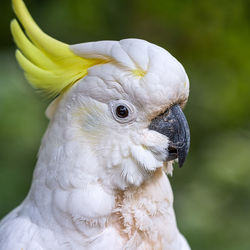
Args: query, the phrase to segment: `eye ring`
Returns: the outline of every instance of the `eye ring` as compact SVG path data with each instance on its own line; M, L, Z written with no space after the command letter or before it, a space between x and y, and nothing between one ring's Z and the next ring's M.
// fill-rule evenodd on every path
M113 117L117 122L122 123L127 123L131 122L135 119L136 115L136 110L134 106L132 104L125 100L114 100L109 103L109 107L113 116Z

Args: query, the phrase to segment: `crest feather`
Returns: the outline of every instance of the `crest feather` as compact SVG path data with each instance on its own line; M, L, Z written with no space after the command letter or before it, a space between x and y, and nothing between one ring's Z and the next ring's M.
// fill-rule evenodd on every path
M11 25L11 31L18 49L16 55L17 60L25 72L26 77L33 87L41 90L49 95L56 95L72 85L77 81L85 76L89 67L107 62L107 60L101 59L84 58L76 55L70 49L68 44L59 41L45 34L37 25L32 18L22 0L12 0L14 12L25 30L23 31L16 19L12 20Z

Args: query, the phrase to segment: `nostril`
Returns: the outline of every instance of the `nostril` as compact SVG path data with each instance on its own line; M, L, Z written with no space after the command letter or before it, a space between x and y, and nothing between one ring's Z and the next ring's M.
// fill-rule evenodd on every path
M173 160L177 158L178 157L178 153L177 148L173 147L174 146L169 146L167 150L168 150L168 154L167 161Z
M168 149L169 154L177 154L177 149L171 146L169 146Z

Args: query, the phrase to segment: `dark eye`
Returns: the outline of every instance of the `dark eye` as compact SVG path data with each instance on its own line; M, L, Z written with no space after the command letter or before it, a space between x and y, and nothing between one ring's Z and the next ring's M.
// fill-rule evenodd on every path
M133 105L126 100L113 100L109 102L109 107L113 117L117 122L125 124L125 123L129 123L136 119L136 113L137 115L136 109Z
M129 114L129 110L123 105L119 105L118 107L117 105L116 111L116 115L120 118L124 118L128 116Z

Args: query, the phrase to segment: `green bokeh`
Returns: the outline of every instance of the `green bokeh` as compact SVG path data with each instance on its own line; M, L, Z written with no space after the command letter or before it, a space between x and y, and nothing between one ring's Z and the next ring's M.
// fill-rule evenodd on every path
M250 249L249 231L250 225L250 85L249 77L250 71L250 2L246 0L224 0L219 1L211 0L198 1L184 0L123 0L119 1L85 0L62 0L30 1L25 1L35 19L44 31L56 38L71 44L82 42L100 40L118 40L131 37L145 39L164 47L182 62L190 78L191 85L189 101L185 111L191 130L191 147L189 156L183 169L176 168L171 179L175 195L175 207L180 230L184 233L193 249L214 250L245 250ZM43 114L49 102L40 96L27 84L14 58L14 46L9 30L9 20L14 17L9 0L1 4L0 27L1 31L0 42L0 218L20 203L28 192L40 142L48 122Z

